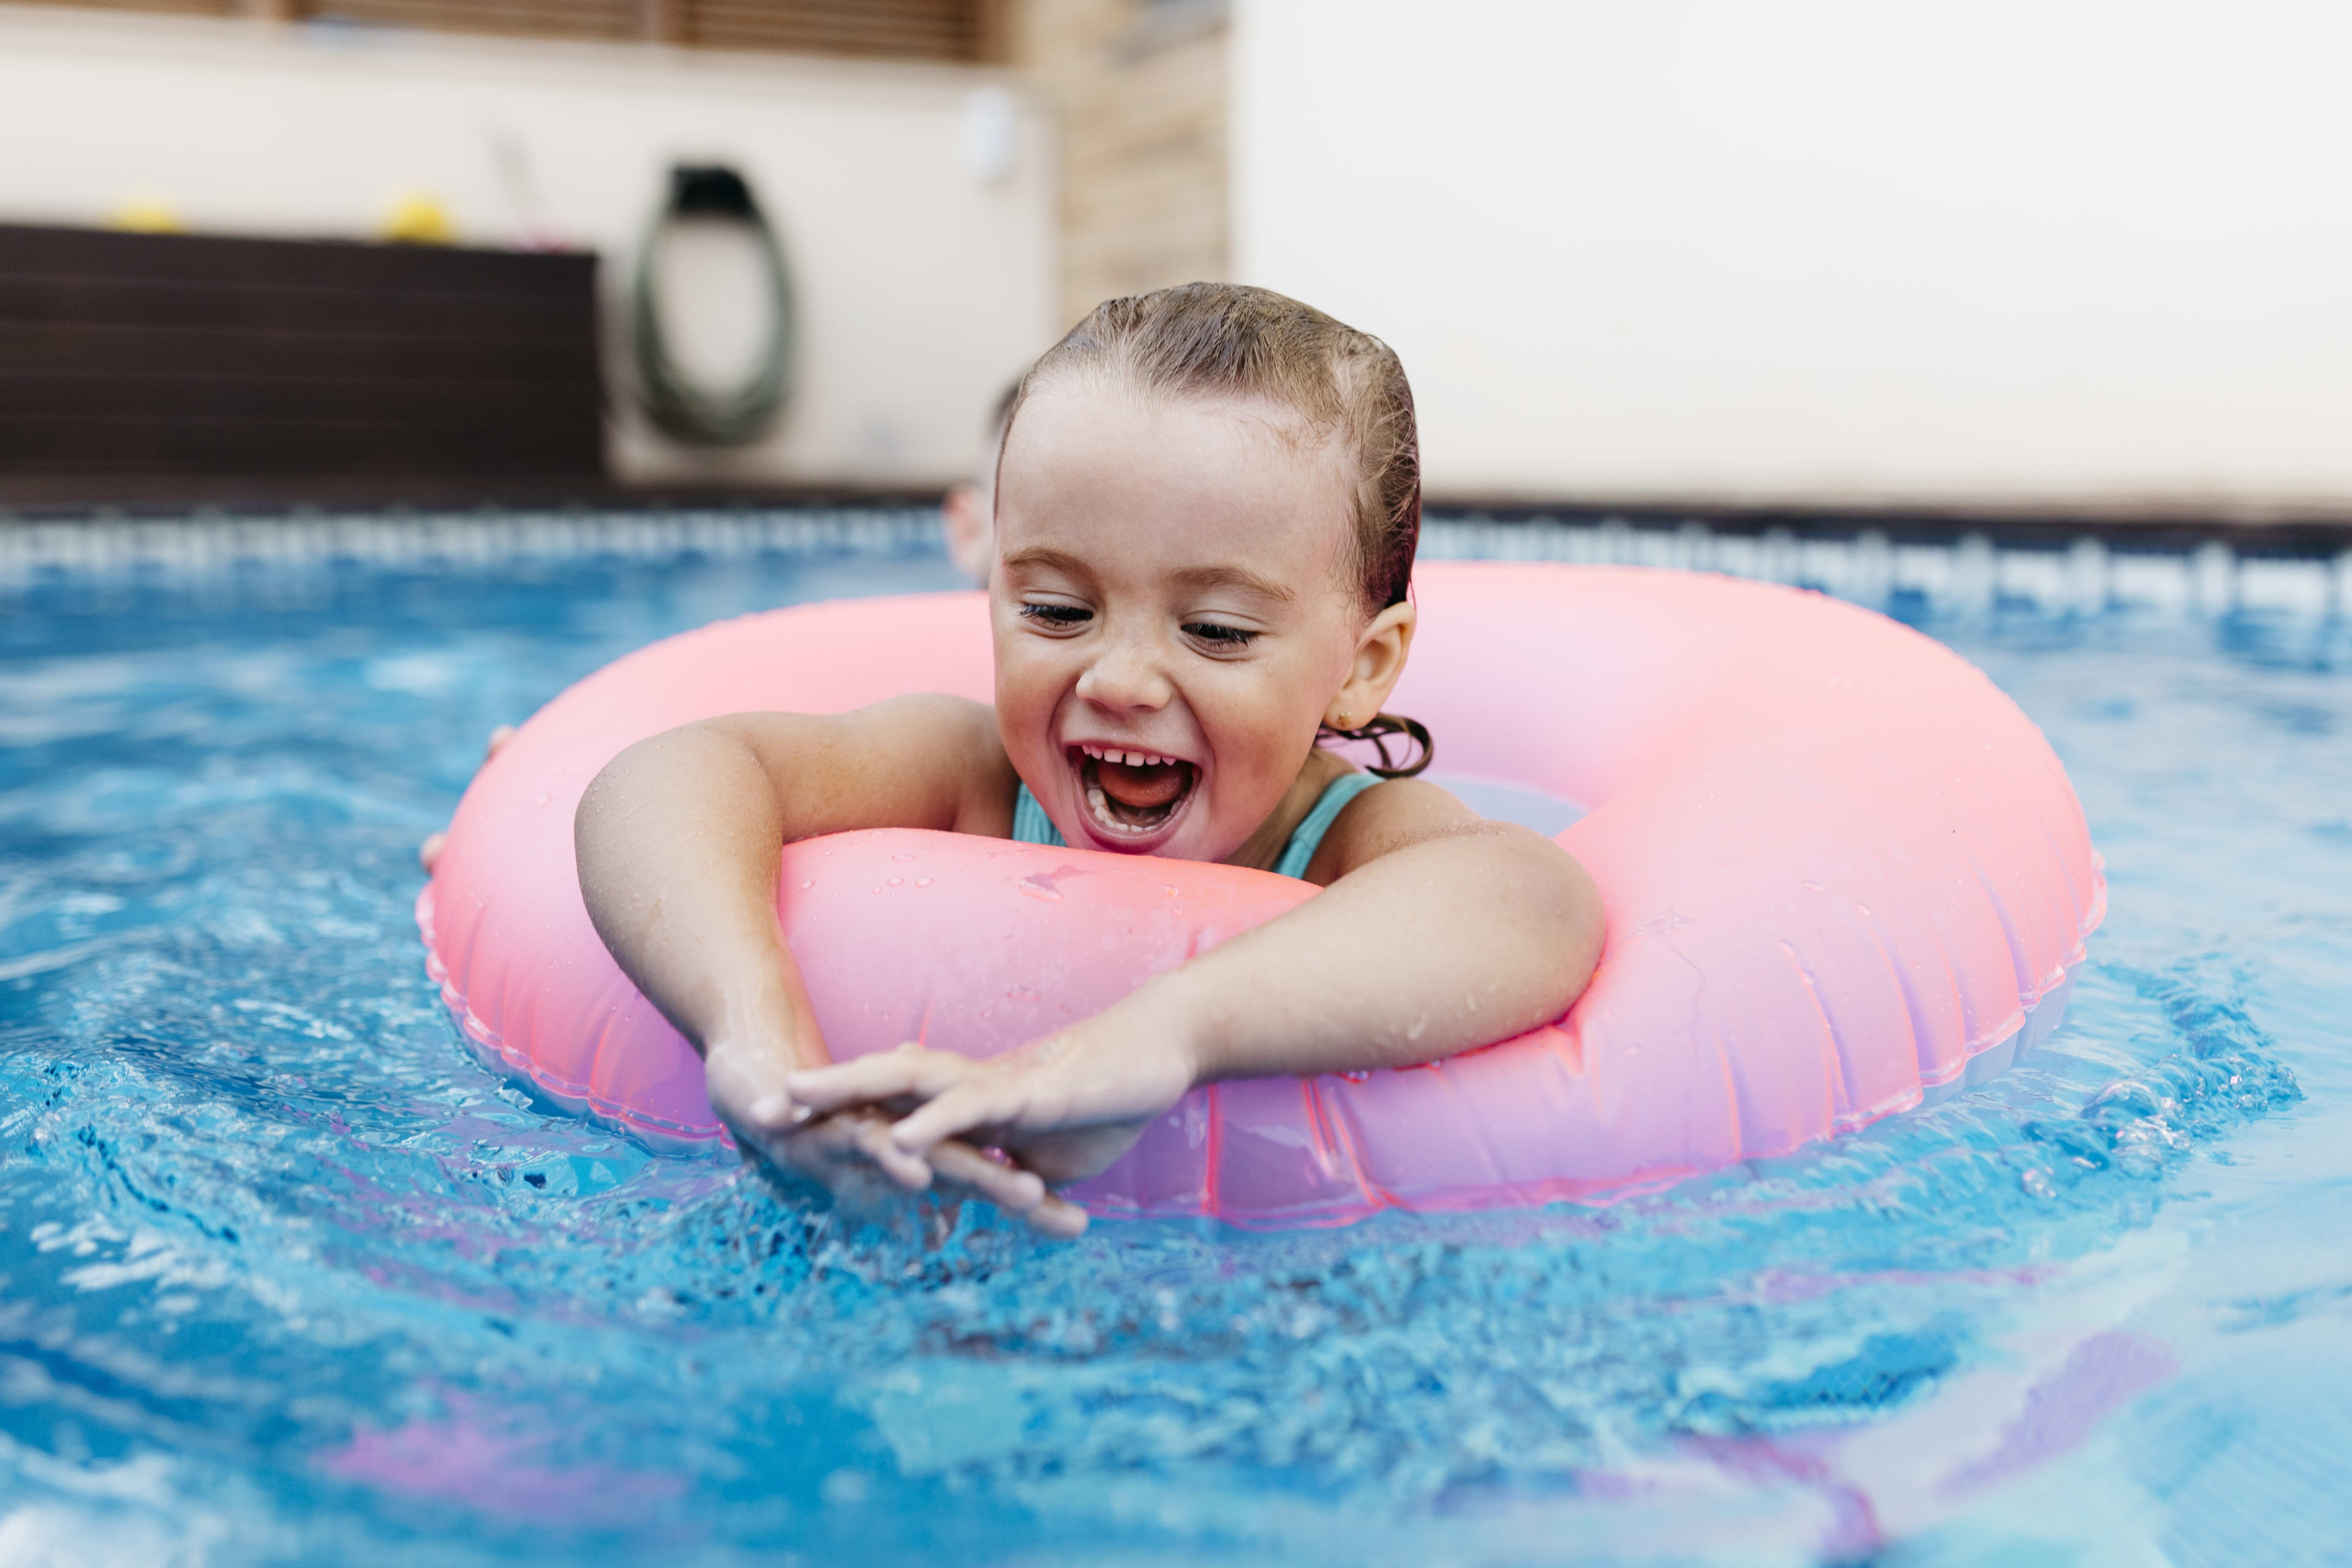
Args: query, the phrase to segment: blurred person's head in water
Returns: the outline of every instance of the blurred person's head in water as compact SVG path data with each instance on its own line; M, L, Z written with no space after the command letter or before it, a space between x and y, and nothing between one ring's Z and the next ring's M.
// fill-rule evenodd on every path
M950 487L941 503L942 531L950 557L967 578L978 585L987 583L994 554L993 507L996 473L1008 418L1021 388L1018 381L1003 390L992 406L981 461L971 479Z

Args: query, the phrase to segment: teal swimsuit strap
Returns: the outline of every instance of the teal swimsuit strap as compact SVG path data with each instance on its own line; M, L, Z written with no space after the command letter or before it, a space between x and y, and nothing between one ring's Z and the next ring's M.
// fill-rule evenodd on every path
M1322 840L1337 816L1362 792L1383 782L1379 776L1359 771L1340 775L1326 787L1305 819L1292 834L1275 868L1278 875L1302 879Z
M1023 783L1018 785L1014 805L1012 838L1017 842L1066 847L1066 842L1026 784Z
M1328 785L1289 839L1275 869L1280 875L1301 879L1328 830L1339 813L1363 791L1384 781L1362 771L1341 775ZM1014 805L1013 837L1013 841L1066 847L1066 842L1025 784L1018 785Z

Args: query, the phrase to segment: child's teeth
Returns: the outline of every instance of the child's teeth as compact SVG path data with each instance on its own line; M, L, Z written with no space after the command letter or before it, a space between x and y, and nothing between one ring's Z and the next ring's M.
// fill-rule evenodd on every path
M1108 830L1120 834L1134 835L1148 830L1144 827L1119 820L1111 811L1105 793L1098 786L1086 790L1085 795L1088 807L1097 823Z
M1158 753L1108 747L1081 742L1080 749L1082 754L1097 762L1117 765L1138 767L1171 765L1175 759Z

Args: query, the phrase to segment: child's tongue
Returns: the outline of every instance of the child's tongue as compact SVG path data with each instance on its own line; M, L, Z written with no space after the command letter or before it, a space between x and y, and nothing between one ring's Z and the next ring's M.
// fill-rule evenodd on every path
M1096 763L1097 780L1106 795L1114 803L1131 811L1151 811L1170 806L1181 796L1187 785L1190 763L1179 762L1136 765L1104 761Z

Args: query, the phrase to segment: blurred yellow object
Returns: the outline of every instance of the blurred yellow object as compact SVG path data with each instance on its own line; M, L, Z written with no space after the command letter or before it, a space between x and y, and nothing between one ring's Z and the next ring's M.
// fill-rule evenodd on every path
M457 235L447 208L436 195L423 190L406 189L394 193L379 229L380 237L390 242L417 244L446 245L454 243Z
M121 196L110 218L110 226L119 230L146 233L178 233L184 226L167 194L154 187L132 187Z

